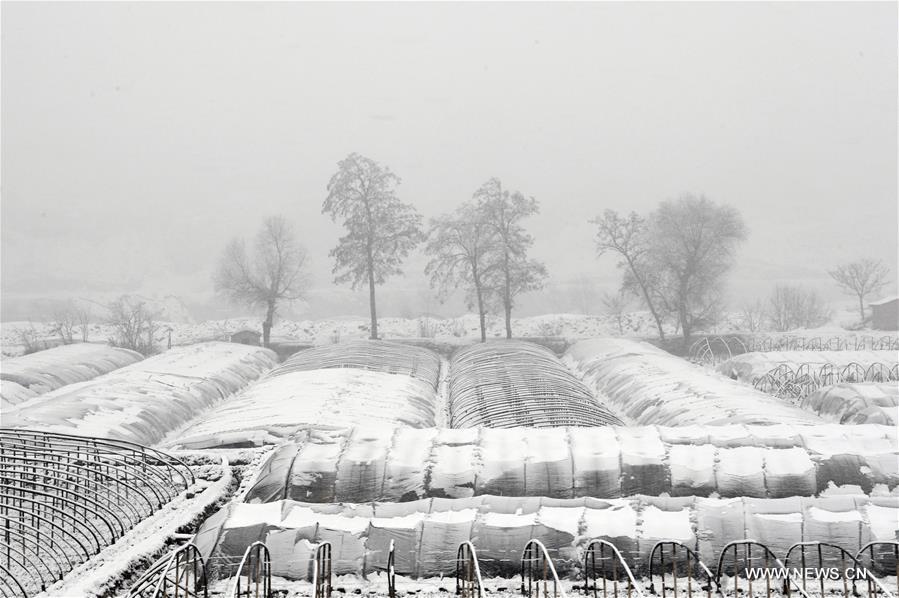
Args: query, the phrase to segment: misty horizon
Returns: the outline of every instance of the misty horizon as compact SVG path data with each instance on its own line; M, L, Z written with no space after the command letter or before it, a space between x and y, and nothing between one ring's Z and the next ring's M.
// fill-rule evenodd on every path
M622 276L613 256L596 257L591 219L607 209L648 213L660 202L690 191L739 209L750 231L728 279L729 305L764 297L777 282L807 283L831 301L851 302L828 277L827 268L859 258L883 259L892 272L885 296L897 293L897 8L895 3L451 4L31 4L11 2L2 5L2 321L46 317L54 302L71 298L106 300L122 294L180 298L197 320L252 313L213 294L212 272L227 242L237 236L252 239L265 217L282 213L293 224L308 253L311 286L305 302L280 314L311 319L367 313L367 291L332 284L330 251L343 230L321 211L329 178L345 155L357 151L391 168L402 180L397 195L428 219L451 211L492 176L540 202L541 212L523 223L536 241L531 255L547 264L547 290L521 296L515 316L580 311L594 297L617 290ZM440 304L423 273L427 258L419 247L403 265L404 274L378 288L380 315L458 314L468 310L460 296Z

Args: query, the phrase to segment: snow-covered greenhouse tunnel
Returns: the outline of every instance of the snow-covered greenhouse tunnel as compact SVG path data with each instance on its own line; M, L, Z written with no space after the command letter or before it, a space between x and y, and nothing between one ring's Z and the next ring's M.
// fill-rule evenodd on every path
M474 543L484 575L517 576L524 543L534 538L545 544L560 574L582 580L585 549L591 540L604 539L616 545L636 573L644 574L654 544L664 540L680 542L712 565L728 542L750 539L766 544L780 557L796 542L826 540L854 552L869 542L895 542L899 512L899 442L895 425L843 425L859 418L851 414L885 402L861 390L870 400L821 398L800 406L671 355L648 344L620 339L596 339L572 344L561 358L543 346L525 341L497 341L438 352L403 342L356 341L300 350L278 366L274 352L230 343L206 343L172 350L80 384L63 387L4 412L4 426L113 437L154 445L202 471L235 457L235 484L225 475L215 478L225 505L200 524L192 541L213 585L234 575L248 548L260 541L271 557L271 574L291 580L308 580L317 544L330 543L334 574L362 575L387 569L393 544L393 572L413 578L453 574L460 543Z

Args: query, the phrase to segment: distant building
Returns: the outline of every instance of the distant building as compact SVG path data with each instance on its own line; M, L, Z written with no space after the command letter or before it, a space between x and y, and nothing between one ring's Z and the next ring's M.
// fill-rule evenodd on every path
M872 310L872 328L879 330L899 330L899 296L895 296L882 299L878 301L869 303Z
M260 346L262 334L259 332L252 330L241 330L230 335L230 342L256 346Z

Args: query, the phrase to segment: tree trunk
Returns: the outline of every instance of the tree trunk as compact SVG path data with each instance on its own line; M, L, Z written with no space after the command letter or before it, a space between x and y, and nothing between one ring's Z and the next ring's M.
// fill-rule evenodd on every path
M511 316L512 302L511 291L510 268L508 254L506 252L504 259L505 278L504 299L505 322L506 332L506 339L512 339Z
M377 340L378 338L375 290L375 281L372 267L369 267L369 271L370 303L371 333L371 340Z
M863 297L860 293L859 296L859 307L860 311L861 323L863 324L865 320L864 306L863 301Z
M486 330L485 311L483 303L483 295L479 280L476 275L475 280L477 300L481 338L482 343L486 342Z
M634 264L629 257L625 256L629 266L635 278L639 284L648 308L656 323L659 334L660 340L665 341L665 336L661 320L654 307L651 300L647 289L643 280L639 275Z
M271 329L273 325L273 321L275 309L275 305L273 303L269 303L267 307L265 320L263 323L263 347L270 348L270 337Z
M504 303L505 318L506 336L507 340L512 338L511 317L511 302L507 300Z

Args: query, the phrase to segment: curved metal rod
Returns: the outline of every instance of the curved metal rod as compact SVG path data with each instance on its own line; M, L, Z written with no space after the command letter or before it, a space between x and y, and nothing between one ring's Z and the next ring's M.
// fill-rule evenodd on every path
M562 598L566 598L566 594L562 586L551 558L544 544L539 539L531 539L526 544L521 556L520 565L522 579L521 590L522 595L532 596L532 592L531 588L533 579L534 570L532 565L538 558L542 558L543 567L544 597L546 594L546 577L548 573L551 577L553 582L554 595ZM525 592L525 580L527 580L527 592ZM537 589L539 595L539 581L538 579ZM533 556L536 551L538 556ZM524 575L527 569L527 577Z
M125 526L120 517L107 507L88 497L71 491L67 489L62 492L67 493L78 497L78 501L66 498L61 494L55 494L38 491L22 486L16 486L5 484L0 484L0 489L5 489L26 492L33 495L40 496L49 497L54 500L70 504L85 511L89 511L97 517L102 520L109 530L113 542L125 532ZM86 501L105 511L113 517L118 526L120 531L117 533L113 528L112 523L97 510L86 507L79 501ZM39 486L45 488L55 488L51 485L29 481L28 484ZM38 501L33 501L38 504L45 505L45 503Z
M474 546L469 540L459 545L457 550L456 567L456 596L461 595L465 598L471 598L471 588L476 587L476 598L482 598L483 594L483 584L476 550Z
M596 547L599 546L600 559L603 563L603 573L605 573L605 561L604 552L607 547L611 550L613 559L620 563L626 575L628 586L628 596L631 596L631 588L639 598L644 595L637 583L627 563L616 546L607 540L599 539L592 539L586 548L584 564L585 576L584 592L589 596L591 576L593 584L592 588L594 596L597 596L596 555ZM612 571L615 597L618 593L618 568L613 564ZM606 577L603 575L603 596L606 597Z
M24 514L24 516L33 519L38 519L46 523L52 528L59 531L60 535L59 539L63 540L72 550L73 554L79 554L78 549L81 548L81 553L86 558L92 554L81 542L77 536L59 524L40 515L15 507L8 505L4 505L3 508L8 509ZM20 523L14 519L12 519L6 514L0 515L0 520L8 521L20 526L26 526L26 523ZM63 534L75 541L75 545L63 538ZM66 559L71 565L71 561L66 554ZM53 534L43 533L53 538ZM78 548L74 548L77 543Z
M14 552L21 556L23 560L16 562L25 572L31 579L35 586L39 587L41 592L46 589L46 581L40 571L40 567L35 565L34 561L23 552L0 539L0 548L6 551L8 557L10 552ZM39 579L33 573L36 569ZM25 566L25 561L27 561L29 566Z
M21 539L20 545L31 552L52 576L53 572L36 549L31 547L31 543L39 544L41 539L26 535L18 531L11 528L4 528L1 532L5 535L13 535ZM41 546L46 554L44 556L49 555L57 568L58 580L61 580L65 573L72 568L72 563L68 561L69 569L64 569L59 561L56 557L56 550L45 546ZM40 534L39 530L32 528L33 529ZM24 525L20 523L16 525Z
M55 547L51 549L45 545L41 545L41 535L49 537L52 541L53 535L23 522L10 519L4 515L0 513L0 520L11 522L19 528L32 530L36 533L32 536L27 535L12 528L4 526L3 533L7 533L14 534L31 542L32 541L51 555L55 553L61 554L68 566L68 569L64 570L58 560L53 555L52 558L59 568L61 578L67 570L71 570L75 565L69 557L68 553L62 550L57 551ZM73 553L77 553L77 549L67 541L65 541Z
M323 542L318 545L315 552L313 566L313 585L315 598L330 598L332 591L332 575L331 544L328 542Z
M876 564L874 550L876 546L891 547L892 549L893 560L895 569L893 573L897 582L896 594L899 595L899 541L874 541L866 544L859 549L855 556L856 560L861 561L864 552L868 551L873 568Z
M819 567L823 567L824 560L823 555L823 549L835 549L840 555L842 566L842 576L844 597L850 595L846 579L846 557L851 561L856 570L865 570L865 580L869 585L869 596L871 592L871 585L875 586L884 596L892 598L892 594L883 586L878 579L862 566L859 560L845 549L835 544L817 541L808 541L793 544L787 551L784 561L784 566L789 569L790 558L795 549L799 549L801 553L802 570L806 568L806 548L812 547L816 548ZM825 594L824 581L824 576L819 576L820 593ZM858 595L855 583L857 579L853 576L852 583L852 595ZM803 591L807 589L806 579L803 575L802 580Z
M740 540L728 543L723 547L718 559L715 579L719 592L723 592L725 588L721 585L720 581L723 571L724 573L723 563L729 549L733 547L734 555L734 562L737 558L737 547L743 545L746 549L744 559L744 568L747 569L752 558L751 550L753 546L761 547L765 562L765 567L767 570L770 560L782 570L786 569L782 562L776 556L766 545L753 540ZM785 581L785 587L789 593L789 584L792 584L803 598L809 598L808 593L790 578ZM765 578L766 583L767 595L771 596L771 578L767 576ZM734 589L734 595L738 594L736 585L738 576L735 568L734 573L735 584ZM752 581L748 579L748 594L752 596Z
M388 594L389 598L396 598L395 563L395 542L391 537L388 550L387 576L388 584Z
M78 516L77 512L72 512L31 498L9 494L4 492L0 492L0 500L3 508L15 508L7 501L12 500L18 502L20 505L25 504L36 505L36 507L30 511L26 511L30 516L42 509L52 511L60 514L60 519L67 519L73 522L73 530L77 525L80 529L87 530L88 534L83 536L92 538L96 547L96 552L100 552L106 544L105 539L98 529L88 523L86 519ZM77 503L74 503L76 507L90 512L97 517L103 519L95 511ZM112 541L114 541L115 535L113 531ZM73 501L62 501L72 503ZM109 528L112 532L111 524ZM59 497L52 497L58 499Z
M127 452L107 451L101 452L97 447L85 442L75 444L64 439L52 443L48 440L42 440L42 444L20 444L16 446L10 446L7 440L6 450L27 452L42 455L51 454L55 455L60 454L66 456L67 460L73 460L72 452L76 453L75 458L83 458L100 466L108 466L112 463L123 465L124 469L141 478L150 486L165 489L167 498L163 501L162 497L156 494L160 501L165 502L177 495L176 482L170 475L165 475L152 463L145 458L138 458L136 453L129 448ZM171 469L171 466L153 456L153 460ZM150 482L147 475L157 479L155 484ZM0 433L0 439L10 434ZM15 440L22 441L21 437L15 437Z
M654 580L654 565L656 552L659 552L662 583L661 593L664 598L666 594L664 579L665 570L664 548L667 544L672 546L675 560L671 563L674 576L674 587L677 588L677 548L683 549L686 554L688 588L688 592L692 595L692 585L693 571L691 563L694 561L699 565L700 570L704 572L708 581L708 596L711 596L715 582L714 576L696 552L681 542L668 540L657 542L653 547L650 553L649 568L650 587L649 592L655 595Z
M16 585L21 593L21 595L27 598L28 594L22 585L2 563L0 563L0 571L4 572L6 576L0 576L0 579L3 579L12 590L12 585L8 583L11 579ZM8 596L4 591L4 596Z
M142 455L151 454L159 461L163 463L180 477L185 487L189 487L196 482L193 472L184 461L168 453L127 440L99 438L54 432L48 432L31 429L11 429L5 428L0 430L17 434L29 434L36 436L67 439L76 441L93 443L94 445L111 446L125 448ZM190 479L189 483L183 471L177 469L172 462L183 467Z
M86 548L81 542L76 535L64 527L34 512L23 509L19 507L4 504L3 508L16 511L24 514L24 517L41 520L49 524L51 528L59 530L61 533L71 537L80 548L86 558L94 554ZM0 518L16 523L14 520L5 515L0 515ZM77 554L77 549L73 551ZM70 547L75 547L70 544Z
M232 598L238 598L243 595L249 598L254 595L251 589L255 582L255 595L259 596L260 577L262 582L262 596L267 598L271 590L271 564L270 553L264 542L256 541L247 547L240 562L232 589L228 596ZM241 587L241 579L245 574L247 579L247 586L244 592Z
M197 548L193 543L188 543L173 551L160 574L151 598L159 598L168 594L163 593L169 582L168 574L172 571L174 565L175 578L173 582L176 588L175 594L176 598L187 598L200 595L196 590L201 586L203 598L207 597L207 582L205 561ZM193 593L189 585L181 586L181 578L186 574L188 585L190 581L190 575L192 571L194 575ZM198 561L202 575L202 582L197 579L197 565ZM181 556L189 553L193 553L182 562ZM181 562L186 563L183 567Z
M136 509L130 497L121 494L116 488L103 487L120 500L115 502L108 498L107 503L119 508L126 506L135 517L135 519L128 515L129 527L136 525L146 516ZM91 479L87 476L44 466L28 465L28 469L59 473L66 476L66 483L73 483L69 478L75 478L86 480L89 484L79 484L79 487L86 488L98 497L105 497L105 495L90 488ZM149 500L138 488L107 474L101 474L114 482L126 486L134 492L142 496L150 509L149 514L153 512L152 504ZM24 473L14 469L0 468L0 474L8 474L12 477ZM52 478L52 475L44 474L43 478ZM82 466L72 465L72 468L78 469ZM33 473L29 475L37 475Z
M171 480L164 477L152 467L148 469L140 463L132 463L116 454L107 455L108 461L93 461L99 466L120 465L124 471L143 482L156 496L157 504L154 510L175 497L178 493L172 493ZM37 449L30 449L31 453L44 455L49 454L65 456L67 460L74 460L78 457L73 456L71 451L58 447L49 447ZM24 451L25 449L8 448L4 450ZM145 473L158 479L153 481L147 477ZM164 496L158 492L162 489L166 491Z

